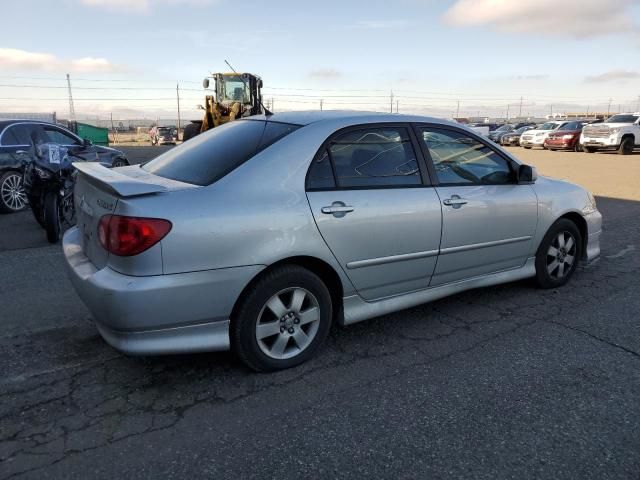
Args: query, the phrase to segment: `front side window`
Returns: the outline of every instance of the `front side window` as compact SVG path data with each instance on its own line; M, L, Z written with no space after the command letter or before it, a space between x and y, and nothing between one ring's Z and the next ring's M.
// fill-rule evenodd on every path
M422 181L416 156L407 129L400 127L374 127L350 131L337 136L329 145L327 149L329 158L333 165L337 186L341 188L360 187L388 187L421 185Z
M445 129L431 128L421 128L419 137L424 143L428 150L435 168L438 181L440 185L470 185L507 184L515 182L515 174L509 162L490 148L479 141L463 132Z
M44 127L45 135L46 133L47 143L53 143L63 145L80 145L81 143L74 137L58 129L51 127Z

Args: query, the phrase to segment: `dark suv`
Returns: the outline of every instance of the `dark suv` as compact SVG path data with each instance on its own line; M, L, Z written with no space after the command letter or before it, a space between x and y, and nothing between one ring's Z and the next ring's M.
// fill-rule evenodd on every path
M36 143L54 143L68 148L70 154L87 161L97 161L111 167L125 166L129 164L123 152L110 148L91 144L89 140L84 140L65 128L50 123L26 120L1 120L0 125L0 212L9 213L20 211L26 206L26 198L22 185L23 164L29 157L33 158Z

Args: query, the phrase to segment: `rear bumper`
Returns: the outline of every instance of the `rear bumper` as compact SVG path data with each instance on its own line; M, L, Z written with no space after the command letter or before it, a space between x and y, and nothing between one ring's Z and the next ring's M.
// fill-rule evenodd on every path
M589 263L597 259L600 255L600 239L602 231L602 214L597 210L589 214L583 215L587 223L588 236L587 241L585 255L586 261Z
M63 239L63 247L68 273L76 291L93 315L98 329L105 340L115 348L129 354L147 355L222 350L229 350L229 319L236 300L249 281L265 267L258 265L178 274L137 277L124 275L108 267L98 270L82 252L78 229L74 227L67 232Z

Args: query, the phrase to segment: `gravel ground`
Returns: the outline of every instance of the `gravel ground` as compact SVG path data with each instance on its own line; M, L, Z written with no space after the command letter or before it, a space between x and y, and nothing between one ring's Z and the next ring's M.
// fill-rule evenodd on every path
M251 373L229 353L143 358L125 357L109 347L98 334L65 275L60 247L47 245L44 234L27 213L0 217L0 298L2 330L0 337L0 478L389 478L637 479L640 468L640 258L639 155L627 156L516 150L518 155L544 173L581 182L596 192L605 219L601 261L579 269L571 283L562 289L542 291L522 282L473 291L334 331L318 357L298 368L272 374ZM132 160L141 161L161 148L126 149Z

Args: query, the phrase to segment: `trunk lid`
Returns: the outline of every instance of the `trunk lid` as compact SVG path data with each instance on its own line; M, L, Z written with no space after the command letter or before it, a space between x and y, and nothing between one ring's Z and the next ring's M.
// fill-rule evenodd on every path
M113 214L120 198L126 198L158 194L186 188L200 188L196 186L156 176L145 171L136 166L125 167L117 169L109 169L97 163L86 162L73 164L79 173L74 190L74 198L76 209L76 224L81 233L82 250L96 268L100 269L106 266L110 255L101 245L98 238L98 227L100 220L104 215Z

